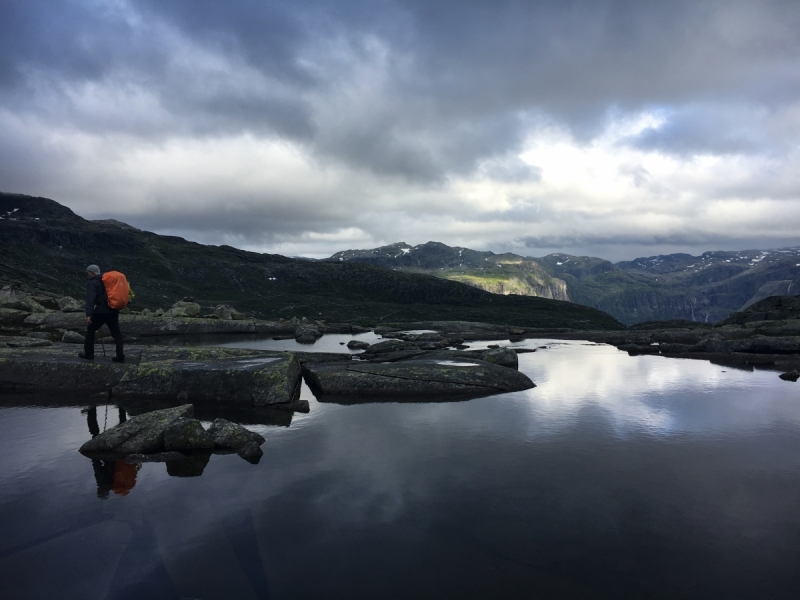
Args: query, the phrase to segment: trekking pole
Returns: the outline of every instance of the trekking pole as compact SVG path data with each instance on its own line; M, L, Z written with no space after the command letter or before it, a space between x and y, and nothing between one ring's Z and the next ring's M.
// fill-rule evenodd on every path
M106 355L103 337L100 337L101 344L103 352L103 356L105 357ZM98 332L99 334L99 329Z

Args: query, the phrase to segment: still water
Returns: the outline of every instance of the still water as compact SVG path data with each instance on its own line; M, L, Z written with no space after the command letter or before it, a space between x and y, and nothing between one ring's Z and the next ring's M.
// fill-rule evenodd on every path
M612 347L584 342L526 341L527 346L548 346L520 357L520 368L538 384L533 390L455 403L337 405L317 402L305 387L302 394L311 402L311 413L247 426L267 437L261 462L254 466L233 455L213 455L201 477L170 477L164 464L146 464L133 473L105 473L76 450L89 436L87 414L77 407L47 407L58 401L0 396L0 588L3 598L147 599L382 598L799 598L800 587L800 385L781 381L774 372L743 372L698 361L672 360L654 356L630 357ZM97 423L101 430L118 422L118 408L98 406Z

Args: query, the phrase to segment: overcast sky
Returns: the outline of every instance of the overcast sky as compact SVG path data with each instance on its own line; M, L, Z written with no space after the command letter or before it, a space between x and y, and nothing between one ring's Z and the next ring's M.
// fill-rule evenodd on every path
M253 250L320 257L348 248L368 248L399 241L416 244L431 240L479 249L539 256L555 251L623 259L665 252L779 247L800 242L800 1L631 1L315 0L221 2L214 0L1 0L0 5L0 190L51 197L88 218L116 218L149 230Z

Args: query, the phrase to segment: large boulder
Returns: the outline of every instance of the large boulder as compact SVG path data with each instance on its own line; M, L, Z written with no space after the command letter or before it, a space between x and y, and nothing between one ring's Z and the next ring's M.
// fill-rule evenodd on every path
M311 344L315 343L317 339L321 337L322 333L316 328L308 326L298 326L295 331L295 339L298 343L307 344Z
M505 347L501 348L491 349L483 353L482 358L483 361L514 369L518 369L518 357L516 351L511 348Z
M0 307L0 325L21 325L31 314L30 312L9 308Z
M217 305L214 310L214 314L218 319L225 320L232 320L233 318L234 309L227 305Z
M194 302L178 301L163 315L168 318L194 318L199 316L201 311L201 306Z
M181 418L172 422L165 428L164 435L164 447L165 451L183 451L206 450L213 450L215 446L213 440L197 419Z
M353 350L364 350L370 347L370 343L360 340L352 340L347 343L347 348Z
M12 289L10 286L5 286L0 291L0 308L5 308L23 311L30 313L43 313L48 310L28 295L21 291Z
M73 298L69 297L64 297L58 300L58 306L60 311L65 313L74 312L84 312L84 306L80 302Z
M264 443L265 439L259 434L248 430L242 426L222 418L219 418L214 420L207 433L213 441L215 448L222 450L232 450L237 451L245 447L250 443L254 443L259 446Z
M106 455L125 456L131 454L147 454L165 451L164 443L165 431L175 420L193 417L193 407L190 403L178 407L158 410L131 417L126 421L98 435L81 446L80 452L87 455Z

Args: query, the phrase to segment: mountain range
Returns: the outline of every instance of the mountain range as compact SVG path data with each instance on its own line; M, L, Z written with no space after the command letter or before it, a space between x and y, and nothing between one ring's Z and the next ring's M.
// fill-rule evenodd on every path
M593 307L608 313L627 325L645 321L681 319L714 323L766 296L800 294L800 246L773 250L711 251L698 256L679 254L653 256L615 263L596 257L551 254L541 258L525 257L511 253L499 254L431 242L414 246L401 242L373 249L340 251L325 260L330 262L370 264L400 271L429 274L445 279L465 283L496 294L518 294L569 301Z

